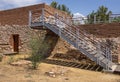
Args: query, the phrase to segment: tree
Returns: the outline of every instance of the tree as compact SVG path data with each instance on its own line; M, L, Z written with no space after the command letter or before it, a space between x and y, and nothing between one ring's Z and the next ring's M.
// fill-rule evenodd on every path
M63 4L59 5L61 4L58 4L58 2L54 1L52 2L51 2L50 6L52 6L52 7L57 9L60 10L67 12L69 15L72 15L71 12L67 6Z
M100 6L96 12L93 12L91 13L87 16L88 18L89 23L94 23L94 21L101 22L105 22L109 20L109 15L113 13L110 11L108 11L108 8L104 6Z
M92 13L87 16L88 20L90 24L93 23L94 23L94 17L96 14L93 10Z
M62 5L61 11L62 9L62 11L66 11L67 13L67 8L63 3Z
M120 16L116 17L111 21L116 22L120 22Z
M49 5L52 6L54 8L58 8L58 3L55 1L54 1Z
M33 69L37 69L40 62L41 61L44 59L45 59L45 55L47 52L49 48L49 44L48 46L47 43L42 40L44 40L43 36L42 38L38 36L33 36L35 37L32 37L29 43L29 46L31 50L31 54L30 58L32 63L32 67Z
M60 10L61 10L61 5L58 5L57 9Z

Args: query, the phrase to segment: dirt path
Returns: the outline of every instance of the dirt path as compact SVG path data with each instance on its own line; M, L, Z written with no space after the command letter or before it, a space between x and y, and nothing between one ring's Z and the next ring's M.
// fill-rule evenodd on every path
M118 75L108 74L97 72L92 71L84 70L73 68L66 67L53 65L49 64L43 63L40 64L38 70L33 70L29 69L25 66L12 66L7 64L3 65L4 64L0 63L0 82L120 82L120 76ZM62 74L58 74L54 77L56 78L52 77L46 75L45 72L49 72L50 71L59 72L61 71L65 73L61 75Z

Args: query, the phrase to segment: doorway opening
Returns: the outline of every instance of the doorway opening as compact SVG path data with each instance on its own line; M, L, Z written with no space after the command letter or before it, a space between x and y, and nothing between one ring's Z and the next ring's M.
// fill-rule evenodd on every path
M19 34L12 34L12 38L13 50L15 52L19 52Z

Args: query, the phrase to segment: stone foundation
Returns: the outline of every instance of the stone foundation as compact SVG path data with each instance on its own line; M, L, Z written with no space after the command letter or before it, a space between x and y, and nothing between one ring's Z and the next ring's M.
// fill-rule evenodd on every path
M15 25L9 26L11 25L6 25L4 26L0 26L0 53L2 53L10 51L14 51L14 46L12 45L17 42L14 42L13 44L13 39L12 36L14 35L18 35L19 37L19 42L18 40L19 45L18 47L19 53L28 53L30 49L28 45L29 45L29 42L32 37L35 36L45 37L45 39L44 40L51 46L49 50L47 51L49 51L48 56L49 56L51 52L51 57L60 57L64 59L67 59L80 61L81 59L86 60L86 58L89 62L89 59L78 51L73 47L65 41L61 39L58 40L59 37L52 32L50 31L42 30L38 30L32 29L28 26L23 26ZM117 51L116 49L116 51L112 54L115 55L113 60L116 62L120 62L120 46ZM120 44L119 42L119 38L111 38L116 42L119 44ZM104 40L107 38L101 38Z
M20 53L27 53L29 51L29 47L27 46L30 44L28 44L30 40L33 36L45 36L46 32L45 30L34 30L29 28L31 27L27 26L22 26L16 25L8 26L10 25L6 25L4 26L0 26L0 52L13 51L14 51L14 45L13 44L17 42L12 43L14 42L12 40L14 39L10 36L14 35L18 35L19 36L19 40L18 43L19 41L18 46L19 44L18 48Z

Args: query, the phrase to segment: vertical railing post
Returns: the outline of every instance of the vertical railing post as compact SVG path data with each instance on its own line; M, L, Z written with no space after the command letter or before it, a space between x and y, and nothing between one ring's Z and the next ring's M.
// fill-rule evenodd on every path
M101 46L99 42L97 42L97 55L101 54ZM97 64L100 65L99 56L97 56Z
M96 24L96 15L94 15L94 24Z
M112 52L110 47L109 49L109 58L111 62L112 60Z
M100 16L98 19L98 23L101 23L100 19L102 18Z
M73 20L69 18L69 21L71 22L67 23L71 25L68 27L71 34L72 30L72 27L71 26L73 21L71 21Z
M55 25L59 26L58 21L58 13L55 13L55 17L54 15L55 19Z
M76 46L79 50L79 37L78 39L79 35L79 29L76 28Z
M61 38L61 32L62 28L60 26L59 28L59 35Z
M91 23L90 19L91 17L92 16L88 15L88 18L87 21L89 25Z
M112 57L111 48L111 46L112 48L111 43L109 39L107 40L106 41L106 46L105 44L106 50L106 58L110 61L112 61ZM108 61L108 63L107 69L108 71L110 66Z
M44 8L42 8L42 22L44 27L44 20L45 22L44 17Z
M113 61L112 60L111 48L107 46L106 47L106 57L109 61ZM108 70L110 69L108 68L107 68Z
M111 23L112 19L111 18L111 14L109 14L109 23Z
M105 55L107 59L109 59L109 51L108 51L108 47L107 46L105 46L105 51L106 52ZM106 65L106 70L109 70L109 68L108 65ZM108 63L107 63L108 64Z
M29 11L29 26L31 26L32 20L32 13L33 12Z

